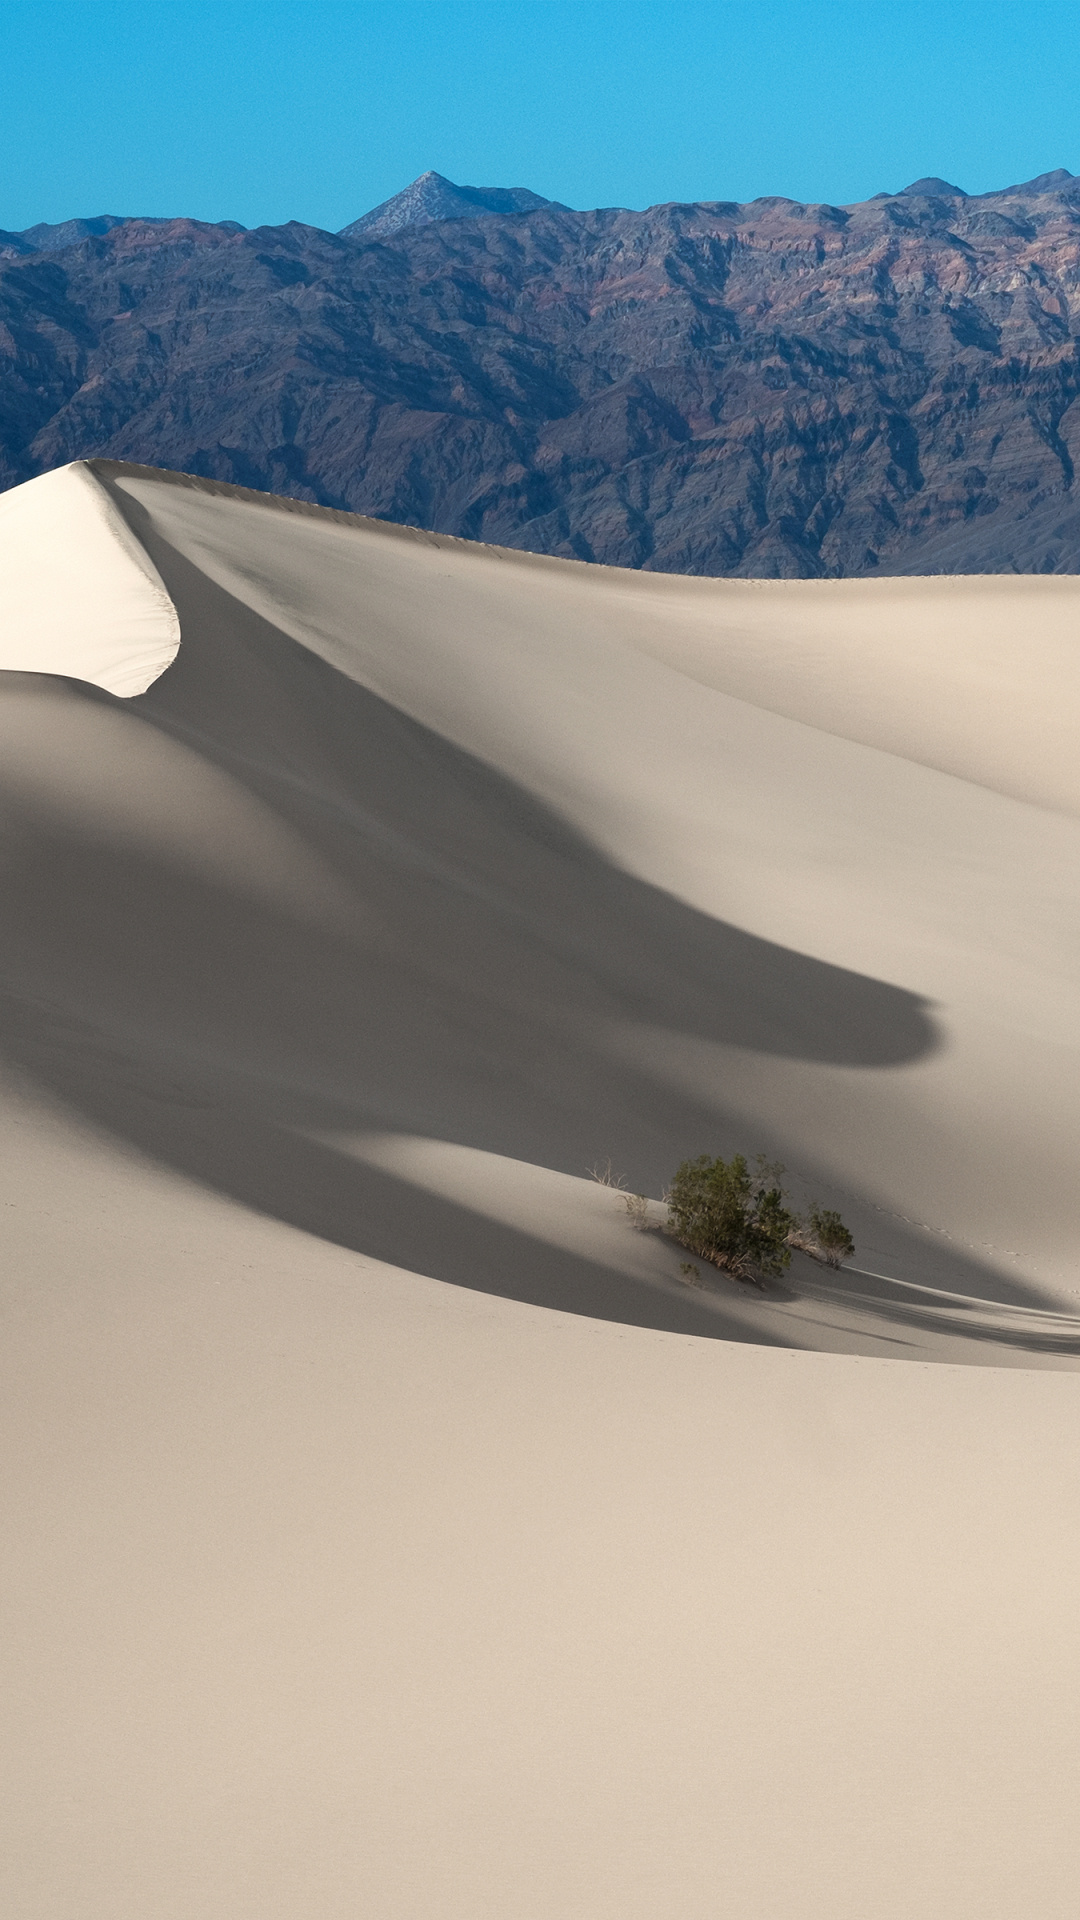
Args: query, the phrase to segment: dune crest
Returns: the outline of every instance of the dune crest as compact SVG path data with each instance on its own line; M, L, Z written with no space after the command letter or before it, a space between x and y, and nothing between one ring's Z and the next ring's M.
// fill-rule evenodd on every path
M78 679L126 699L144 692L174 659L181 639L178 615L151 560L86 462L77 462L34 479L0 497L0 670L44 673Z

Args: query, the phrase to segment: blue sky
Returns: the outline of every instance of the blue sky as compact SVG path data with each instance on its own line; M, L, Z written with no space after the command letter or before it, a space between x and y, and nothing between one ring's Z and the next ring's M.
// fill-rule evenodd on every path
M101 212L233 217L248 225L297 219L335 230L431 166L461 183L527 186L574 206L643 205L670 199L747 199L767 192L844 203L934 172L979 192L1061 165L1080 172L1080 3L1045 0L1036 8L973 1L779 0L770 5L728 4L728 0L528 0L289 0L0 0L0 228Z

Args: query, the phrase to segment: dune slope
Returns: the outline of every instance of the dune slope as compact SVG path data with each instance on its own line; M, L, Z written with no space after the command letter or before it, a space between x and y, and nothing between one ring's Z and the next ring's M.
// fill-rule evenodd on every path
M19 823L5 943L12 1053L91 1119L234 1197L365 1254L544 1304L657 1326L758 1333L807 1345L960 1357L1070 1356L1074 1345L1072 1145L1080 1118L1075 971L1080 790L1069 746L1072 584L1025 580L987 600L984 582L680 583L483 549L135 469L83 471L168 589L185 637L174 664L137 699L111 701L52 675L5 683L2 778ZM589 1188L586 1169L611 1162L633 1188L655 1196L684 1155L736 1147L780 1157L796 1182L851 1217L861 1270L836 1280L803 1263L791 1300L685 1287L676 1248L630 1231L616 1201ZM38 1031L61 1008L86 1038L58 1048Z
M58 552L75 514L87 614L12 602L0 686L5 911L0 926L0 1151L7 1235L8 1652L11 1910L29 1916L319 1915L617 1916L1064 1916L1074 1882L1077 1323L1072 1144L1079 1118L1074 593L1069 581L680 582L503 552L104 461L39 480L8 496L20 551ZM595 1164L654 1197L682 1156L739 1147L782 1157L798 1190L840 1207L856 1233L856 1261L832 1275L801 1259L769 1294L683 1276L681 1251L658 1232L637 1234Z

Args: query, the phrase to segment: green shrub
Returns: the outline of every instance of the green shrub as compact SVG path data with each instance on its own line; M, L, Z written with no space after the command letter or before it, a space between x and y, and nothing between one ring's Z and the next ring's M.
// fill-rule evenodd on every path
M831 1267L838 1268L842 1260L850 1258L855 1250L853 1239L838 1212L821 1208L816 1202L810 1209L804 1230L807 1240L812 1242L803 1249Z
M761 1284L763 1277L777 1277L788 1268L794 1248L835 1269L855 1252L852 1236L838 1213L814 1202L805 1217L797 1214L788 1206L780 1183L784 1169L759 1157L752 1171L743 1155L737 1154L728 1162L706 1156L680 1164L667 1194L669 1230L688 1250L739 1279Z
M679 1165L667 1195L670 1231L691 1252L740 1279L758 1282L762 1276L778 1276L787 1269L792 1255L788 1239L800 1224L786 1206L780 1186L772 1177L776 1171L760 1162L757 1174L751 1173L744 1155L735 1154L730 1162L705 1156Z

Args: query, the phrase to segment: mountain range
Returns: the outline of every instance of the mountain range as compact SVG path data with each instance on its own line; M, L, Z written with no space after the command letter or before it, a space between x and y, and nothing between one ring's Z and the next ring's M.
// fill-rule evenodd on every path
M105 215L0 234L0 487L77 458L100 455L180 470L507 546L661 571L762 576L1080 570L1080 511L1074 499L1074 464L1080 453L1080 177L1061 169L997 192L973 196L936 176L846 207L770 198L578 212L525 189L460 187L432 172L334 235L293 221L277 228Z

